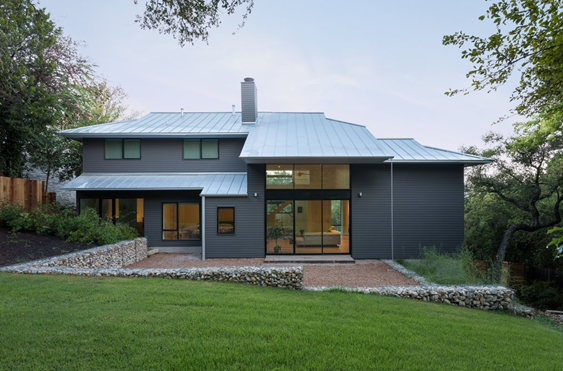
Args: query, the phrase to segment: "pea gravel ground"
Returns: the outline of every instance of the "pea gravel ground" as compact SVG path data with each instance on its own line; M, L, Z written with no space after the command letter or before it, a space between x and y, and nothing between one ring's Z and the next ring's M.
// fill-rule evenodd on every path
M356 264L304 264L304 285L309 286L343 286L350 287L393 286L419 285L415 281L394 270L386 264L378 260L356 260ZM128 266L128 268L172 268L195 267L240 266L272 266L281 265L286 266L289 264L277 264L265 263L263 259L258 258L244 259L209 259L202 261L197 255L189 254L157 253L140 262Z

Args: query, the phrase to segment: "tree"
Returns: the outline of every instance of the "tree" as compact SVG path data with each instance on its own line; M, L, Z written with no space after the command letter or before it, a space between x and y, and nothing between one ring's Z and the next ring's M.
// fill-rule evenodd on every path
M563 9L561 0L499 0L490 5L485 14L478 18L482 21L489 20L496 26L496 32L487 37L472 36L461 31L443 37L443 45L454 45L462 48L462 58L470 60L473 66L466 76L471 82L471 90L488 89L488 93L506 83L514 73L519 74L520 79L519 84L512 93L510 100L517 103L513 112L525 116L534 116L540 114L552 115L561 110L563 99ZM459 93L468 93L470 89L454 89L445 94L452 96Z
M31 134L44 131L47 126L55 121L59 114L51 108L57 105L58 97L53 77L57 66L53 60L48 58L45 51L55 46L60 33L43 9L37 9L31 0L5 0L0 6L0 174L8 176L21 176L25 166L25 150Z
M207 42L209 37L209 29L220 26L220 13L224 10L229 15L233 14L241 5L246 4L246 10L242 17L242 22L239 26L239 29L243 27L248 16L251 12L254 5L254 0L192 0L188 1L182 0L147 0L145 10L142 16L138 15L136 20L140 25L142 29L157 29L159 33L170 34L176 39L182 47L187 43L193 44L196 39ZM138 4L138 0L134 0L134 4Z
M513 220L505 232L495 257L495 272L499 272L508 248L516 232L520 231L533 232L557 225L561 222L561 203L563 199L563 139L562 135L552 136L546 133L534 130L538 123L534 121L515 125L515 134L508 138L495 134L490 134L485 137L485 142L494 146L490 149L479 153L483 156L496 160L491 164L478 166L469 171L467 180L474 192L494 194L499 199L522 213L520 219Z

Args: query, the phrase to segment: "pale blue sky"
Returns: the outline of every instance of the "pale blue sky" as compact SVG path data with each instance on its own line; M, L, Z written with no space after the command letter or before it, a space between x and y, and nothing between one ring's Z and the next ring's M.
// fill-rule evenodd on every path
M133 20L144 8L133 4L133 0L40 0L40 5L49 11L53 19L69 36L87 44L81 51L99 66L97 70L112 83L121 85L128 94L130 107L144 112L165 111L230 111L232 103L240 110L240 82L247 76L254 77L258 88L259 111L324 112L327 117L367 126L376 137L412 137L426 145L456 150L462 145L481 144L481 136L490 130L510 132L509 123L490 126L493 122L512 108L509 100L511 88L505 87L491 94L481 92L450 98L442 94L449 89L469 86L464 74L470 69L469 61L461 60L458 48L441 46L442 36L461 30L482 35L490 34L492 26L477 19L491 3L483 0L398 0L394 1L364 0L257 0L244 28L232 35L241 19L239 15L225 16L221 28L211 30L209 45L200 42L181 48L171 36L141 29Z

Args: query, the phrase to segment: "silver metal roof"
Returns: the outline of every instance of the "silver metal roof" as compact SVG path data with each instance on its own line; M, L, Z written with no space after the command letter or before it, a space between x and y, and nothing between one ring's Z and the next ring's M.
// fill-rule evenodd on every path
M131 137L171 137L194 136L202 137L207 136L246 136L248 132L247 125L242 125L240 112L233 115L231 112L192 112L183 114L175 112L164 113L154 112L138 119L83 127L61 131L60 134L65 137L79 140L90 137L118 137L122 138Z
M247 137L239 158L249 163L381 163L391 159L395 162L447 162L471 164L488 163L490 159L421 145L413 139L376 139L365 126L325 118L324 113L297 113L259 112L256 124L242 124L240 111L236 113L228 112L190 112L182 114L178 112L159 113L155 112L138 119L70 129L59 132L62 136L78 140L90 137L106 138L111 137L127 138L182 137Z
M393 155L392 162L406 162L411 163L415 162L436 163L441 163L446 162L453 163L476 164L482 164L492 162L492 160L487 158L431 147L422 145L412 138L379 138L378 141L386 153Z
M363 126L357 125L335 120L327 119L323 113L260 113L258 121L251 129L239 157L249 163L281 163L285 162L296 163L316 162L347 163L382 162L391 156L383 151L375 137Z
M231 172L233 173L131 173L127 174L117 173L86 173L71 181L62 188L65 190L74 190L78 191L83 190L201 190L200 196L220 197L221 196L247 196L247 173Z

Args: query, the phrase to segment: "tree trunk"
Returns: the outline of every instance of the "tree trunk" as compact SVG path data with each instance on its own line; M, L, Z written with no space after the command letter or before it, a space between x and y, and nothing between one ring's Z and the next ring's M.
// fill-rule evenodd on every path
M493 274L493 278L499 283L501 276L502 263L505 257L508 248L510 244L515 232L522 229L522 225L518 224L512 224L506 231L503 238L496 255L493 270L494 268Z
M51 167L49 166L46 173L46 179L44 183L44 191L43 189L44 195L47 195L48 191L49 180L50 178Z

